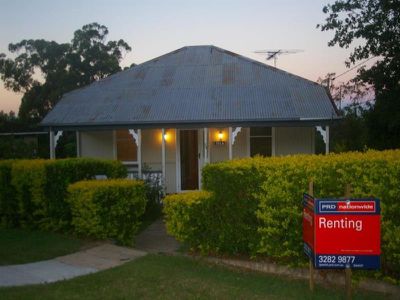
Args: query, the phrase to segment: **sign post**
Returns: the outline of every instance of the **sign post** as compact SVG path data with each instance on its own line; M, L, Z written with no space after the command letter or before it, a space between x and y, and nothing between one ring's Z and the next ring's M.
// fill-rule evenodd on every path
M309 194L304 194L303 199L303 232L304 250L306 254L310 259L314 268L319 269L346 269L346 294L351 298L351 269L380 269L380 199L374 198L354 199L350 198L350 188L349 184L346 188L346 197L342 198L335 198L323 199L315 198ZM311 267L310 269L310 289L313 288L311 281L312 280Z
M310 272L309 285L310 291L313 292L314 290L314 268L313 261L311 257L309 257L309 274ZM309 181L309 190L308 192L310 196L313 196L314 192L314 185L312 180L310 183Z
M352 271L349 265L347 265L345 269L345 281L346 297L347 299L351 299L352 297ZM345 198L350 198L351 196L351 186L350 184L346 184L345 191Z

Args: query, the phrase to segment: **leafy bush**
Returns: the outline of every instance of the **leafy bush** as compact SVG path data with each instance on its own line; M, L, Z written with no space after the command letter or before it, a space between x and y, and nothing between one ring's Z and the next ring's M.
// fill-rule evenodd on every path
M11 184L11 168L13 161L11 160L6 160L4 161L0 161L0 226L5 227L12 227L16 225L17 219L17 212L18 206L15 200L13 188Z
M67 187L71 183L86 179L91 179L98 174L103 174L110 178L115 178L126 177L126 169L121 163L116 161L84 158L76 159L48 160L17 160L12 164L11 173L11 181L12 185L15 190L15 198L18 204L18 211L19 221L22 226L37 227L47 230L53 230L68 229L71 220L71 216L69 207L65 200L67 193Z
M142 222L145 226L149 225L161 217L162 213L162 197L164 193L162 182L162 174L152 172L150 167L146 164L143 164L142 171L143 176L142 179L146 185L147 191L146 195L147 199L146 210L142 218Z
M11 171L11 181L12 185L15 190L15 198L18 205L17 213L18 213L19 224L23 227L42 227L47 215L45 204L46 200L45 190L46 178L46 165L51 162L47 160L18 160L13 163Z
M346 183L352 184L354 197L368 197L372 195L381 199L382 213L382 268L385 274L400 275L400 149L389 151L369 151L365 153L354 152L341 154L332 154L325 156L307 155L267 158L257 157L206 165L203 169L204 188L214 193L208 204L212 209L212 213L203 218L196 218L196 226L204 228L208 224L213 224L215 233L206 241L202 238L189 240L192 247L222 253L243 253L253 256L266 256L291 264L301 264L305 262L302 239L302 194L308 190L308 181L314 181L314 194L318 197L338 197L343 196ZM180 208L186 216L196 214L195 206L187 204L187 208ZM167 226L171 227L171 210L166 208ZM190 222L174 222L182 226L195 226ZM190 232L191 229L179 228L180 232ZM191 201L179 200L182 206ZM179 197L186 198L186 193ZM179 237L184 240L185 234ZM174 219L180 216L174 214ZM216 234L220 239L215 239Z
M102 239L108 238L115 239L119 244L130 245L133 243L133 238L140 224L139 220L145 211L146 199L146 188L143 181L123 179L116 180L86 181L81 181L69 186L68 190L69 194L67 202L71 205L72 219L72 223L75 232L81 235Z
M95 175L105 175L109 178L127 178L127 168L118 161L84 158L72 158L70 159L66 159L56 160L47 166L46 171L47 178L48 180L46 186L46 208L51 219L49 220L48 224L56 229L61 228L70 223L70 212L69 207L65 200L67 193L68 184L83 180L93 179Z
M260 221L256 217L255 212L258 207L258 202L254 200L254 194L260 191L260 177L252 164L222 163L207 165L203 170L203 185L206 190L213 192L215 196L214 207L214 215L216 217L214 229L218 234L219 237L214 245L210 245L211 250L224 253L235 254L254 254L255 246L259 238L257 230Z
M180 241L184 242L189 246L197 248L205 252L210 250L209 246L210 240L213 240L217 237L212 233L216 232L214 228L216 218L212 216L213 210L211 206L212 197L213 197L212 193L204 191L193 191L187 193L167 195L163 200L164 204L163 210L166 216L167 231L174 236Z
M260 160L257 169L261 177L261 192L254 195L254 199L260 204L256 214L261 223L258 229L261 238L256 250L259 254L264 254L284 261L298 263L304 259L302 243L302 207L301 203L302 193L307 190L308 181L314 181L314 192L317 197L339 197L343 196L346 184L350 183L354 189L352 197L365 197L374 196L381 199L382 211L382 268L384 272L398 276L400 275L400 241L399 237L400 223L399 215L400 185L400 151L370 151L366 153L349 153L337 155L319 156L297 156L282 158L275 158L268 160Z

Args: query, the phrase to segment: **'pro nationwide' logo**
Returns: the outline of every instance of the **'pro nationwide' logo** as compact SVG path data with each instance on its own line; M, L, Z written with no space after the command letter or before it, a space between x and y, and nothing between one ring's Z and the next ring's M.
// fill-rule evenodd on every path
M319 202L319 212L322 213L375 213L376 211L375 201L353 201L347 200L349 201L323 201Z

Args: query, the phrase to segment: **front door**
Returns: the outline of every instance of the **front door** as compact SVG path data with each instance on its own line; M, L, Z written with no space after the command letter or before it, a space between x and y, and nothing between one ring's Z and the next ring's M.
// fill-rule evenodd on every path
M181 190L195 190L199 188L199 183L198 154L198 130L179 130L180 134L179 138L180 144L180 156Z

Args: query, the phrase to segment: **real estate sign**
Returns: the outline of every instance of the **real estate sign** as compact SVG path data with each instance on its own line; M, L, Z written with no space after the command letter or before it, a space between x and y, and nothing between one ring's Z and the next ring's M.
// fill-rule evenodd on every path
M380 266L380 204L379 199L374 198L358 199L320 199L314 198L308 194L304 194L303 201L303 231L304 251L312 260L315 268L344 268L348 267L356 269L378 269Z

